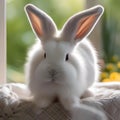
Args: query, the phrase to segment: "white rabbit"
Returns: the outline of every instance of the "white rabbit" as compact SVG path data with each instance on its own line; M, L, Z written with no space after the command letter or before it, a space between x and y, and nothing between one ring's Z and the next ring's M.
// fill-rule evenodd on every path
M26 75L26 80L27 78L29 88L33 97L34 102L41 107L47 107L57 97L65 109L69 110L73 115L73 119L76 120L105 120L104 116L99 110L99 112L93 108L87 106L80 103L80 98L87 89L98 79L99 73L99 67L97 63L97 57L96 52L90 42L86 38L91 32L103 13L103 7L99 5L74 15L66 22L61 31L58 31L56 26L52 19L45 13L33 5L29 4L25 6L25 10L30 23L33 30L39 40L30 51L28 55L28 59L25 67Z

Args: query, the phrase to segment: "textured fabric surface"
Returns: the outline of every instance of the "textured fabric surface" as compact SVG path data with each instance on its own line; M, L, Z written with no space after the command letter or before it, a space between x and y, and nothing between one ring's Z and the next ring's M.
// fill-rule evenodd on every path
M64 109L60 103L56 102L52 104L48 107L43 109L38 108L33 102L26 100L24 100L20 99L22 94L25 93L22 91L25 91L24 87L21 87L22 85L19 86L15 85L7 84L0 87L0 120L72 120L70 114ZM97 108L104 111L108 118L108 120L120 120L120 84L114 83L116 84L109 84L111 85L106 84L102 84L96 85L91 89L95 92L95 97L91 97L82 99L83 104L89 105ZM18 95L18 90L19 92L21 91L21 95L20 93ZM25 94L26 97L26 92Z

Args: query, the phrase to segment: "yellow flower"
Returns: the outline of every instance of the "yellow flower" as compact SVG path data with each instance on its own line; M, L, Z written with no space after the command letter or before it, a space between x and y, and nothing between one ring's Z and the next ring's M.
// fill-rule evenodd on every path
M120 68L120 60L117 64L117 67Z
M102 80L103 79L104 79L108 77L108 73L106 72L102 72L100 76Z
M110 64L107 64L106 69L110 71L112 71L116 68L115 67L112 63L108 63Z
M111 73L109 78L112 80L118 80L116 81L120 80L120 73L116 72L112 72L114 73Z
M110 82L112 81L108 78L106 78L101 81L103 82Z

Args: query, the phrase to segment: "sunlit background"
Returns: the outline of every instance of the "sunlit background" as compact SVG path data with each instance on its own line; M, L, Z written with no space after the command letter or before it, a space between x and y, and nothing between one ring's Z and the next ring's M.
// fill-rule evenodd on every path
M25 82L24 73L24 66L28 49L35 41L35 36L32 31L29 24L24 11L24 6L28 3L32 3L38 7L43 10L51 16L57 25L59 29L61 28L64 23L69 17L75 13L80 11L91 5L100 4L104 5L105 11L101 21L100 22L100 29L101 45L101 49L99 55L99 63L101 66L101 70L102 72L100 77L100 81L106 82L111 81L120 81L120 58L119 60L120 54L120 12L119 14L120 8L120 0L59 0L61 1L55 0L22 0L16 1L18 0L7 0L7 78L8 82ZM98 38L96 37L94 33L94 38Z

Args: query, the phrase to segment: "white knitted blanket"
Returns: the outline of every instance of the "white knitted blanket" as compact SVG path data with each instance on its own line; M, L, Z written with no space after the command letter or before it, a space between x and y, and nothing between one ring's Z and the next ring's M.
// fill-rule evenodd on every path
M47 108L43 109L38 108L32 101L26 100L25 99L25 98L29 99L28 96L29 96L29 92L24 84L6 84L1 86L0 87L0 120L71 120L71 117L69 113L65 110L64 109L61 104L57 102L52 104ZM112 83L104 84L98 83L92 88L96 95L94 96L96 97L87 98L82 100L84 104L95 106L96 108L101 109L104 111L108 118L108 120L120 120L120 83Z

